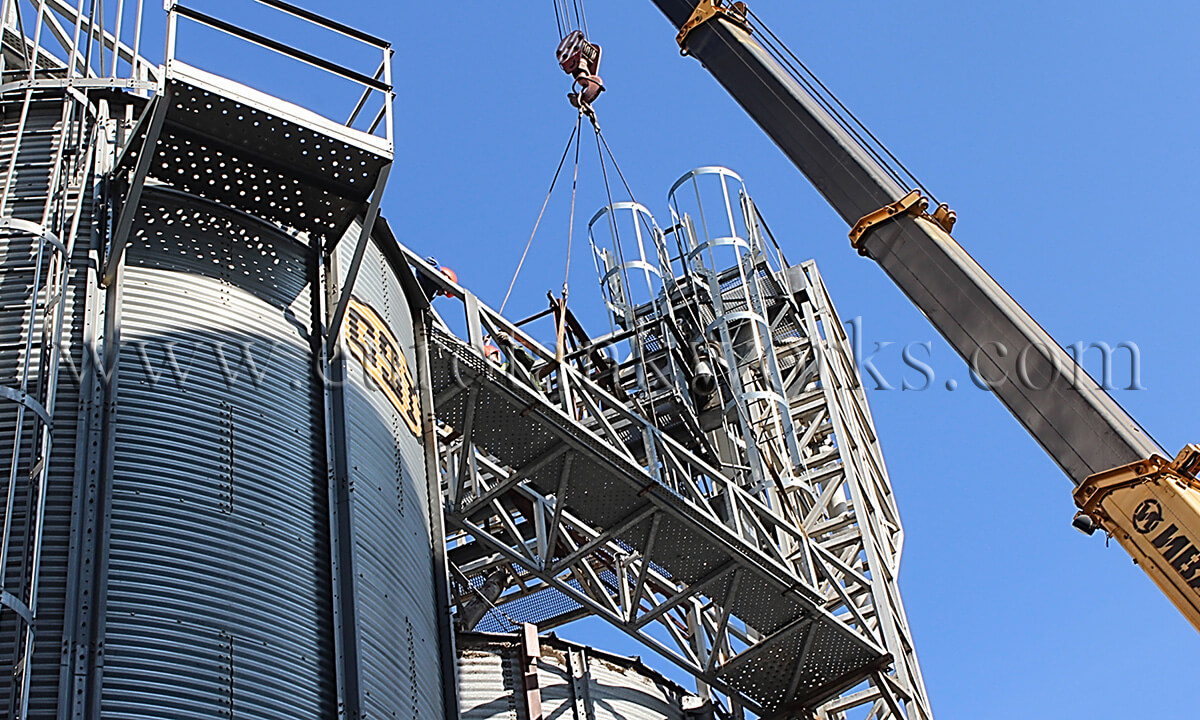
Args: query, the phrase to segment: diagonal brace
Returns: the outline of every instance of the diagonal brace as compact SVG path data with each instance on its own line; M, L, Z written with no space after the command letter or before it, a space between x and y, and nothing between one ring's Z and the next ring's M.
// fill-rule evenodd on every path
M169 86L153 100L154 106L138 157L137 163L129 189L122 203L109 250L105 260L103 272L103 285L108 286L115 282L117 268L127 244L133 221L139 207L142 193L153 160L156 154L156 148L166 116L172 100L172 91Z
M374 225L378 217L384 189L393 163L389 162L382 166L371 195L367 211L362 224L352 260L347 272L346 282L339 294L338 303L329 320L326 351L328 356L332 357L349 302ZM332 253L336 248L336 240L327 251ZM338 278L331 278L331 284L336 284Z

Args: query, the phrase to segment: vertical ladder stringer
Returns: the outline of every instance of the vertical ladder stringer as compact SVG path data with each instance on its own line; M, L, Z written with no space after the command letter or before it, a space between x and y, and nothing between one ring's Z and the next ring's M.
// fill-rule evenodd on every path
M31 691L45 512L54 438L53 427L60 370L67 283L94 167L98 118L83 96L69 89L57 94L24 92L17 127L2 130L13 138L12 155L4 181L4 215L0 219L0 232L14 242L29 241L33 251L33 277L27 312L28 327L16 387L5 387L5 399L18 400L12 454L8 459L3 542L0 551L0 612L13 612L17 618L17 637L8 706L17 718L26 716ZM25 137L41 144L49 135L50 167L34 169L34 181L16 179L17 174L28 170L29 162L17 162ZM41 122L55 102L61 103L61 112L52 127L28 128L32 116ZM16 578L7 573L15 547L22 553ZM29 505L17 508L16 487L24 483ZM12 517L18 508L23 519L20 529L13 526ZM23 440L27 428L33 432L29 442ZM29 429L27 409L35 416Z

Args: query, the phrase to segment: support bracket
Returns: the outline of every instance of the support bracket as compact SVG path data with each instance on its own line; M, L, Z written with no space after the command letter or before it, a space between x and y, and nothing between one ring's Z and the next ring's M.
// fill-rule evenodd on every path
M529 623L523 623L520 630L523 677L523 685L529 720L543 720L543 715L538 673L538 664L541 656L537 625Z
M919 191L914 190L895 202L880 208L865 215L854 225L849 234L852 246L861 254L865 254L862 243L867 232L879 224L897 217L905 213L918 216L924 213L928 207L928 200L922 196Z
M929 200L923 196L919 190L913 190L899 200L869 213L860 218L849 233L851 244L861 255L865 255L863 241L867 233L877 225L905 214L925 218L935 223L946 233L950 233L956 222L956 213L945 203L939 204L932 214L928 213Z
M45 424L49 426L53 424L52 419L45 407L34 397L25 391L5 385L0 385L0 400L7 401L22 405L29 410L35 413Z
M33 613L30 609L23 601L13 594L6 590L0 590L0 606L4 606L9 608L15 612L27 625L32 625L34 621Z
M337 305L328 322L327 356L332 357L337 344L339 332L345 316L350 298L360 269L367 245L370 240L374 225L379 215L382 198L391 167L390 161L381 168L362 224L344 286L339 292ZM329 252L336 252L336 245L331 245ZM338 278L331 278L330 282L336 285Z
M729 5L725 5L723 0L701 0L689 18L682 26L676 38L679 45L681 55L687 56L688 52L686 45L687 39L692 31L715 18L724 18L747 32L752 31L747 19L748 7L744 2L734 2Z
M120 211L104 262L102 283L106 288L115 281L117 268L128 240L134 218L140 204L141 195L155 155L158 141L171 101L171 90L169 86L151 102L155 103L141 147L129 189L121 203Z

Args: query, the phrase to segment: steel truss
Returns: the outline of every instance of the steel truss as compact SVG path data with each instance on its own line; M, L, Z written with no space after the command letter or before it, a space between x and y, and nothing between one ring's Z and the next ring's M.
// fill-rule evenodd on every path
M726 359L723 382L737 411L737 423L724 432L745 438L745 443L721 443L724 463L740 468L744 485L767 503L799 517L798 524L812 543L811 557L793 553L796 563L810 562L828 609L885 648L894 659L891 668L817 709L820 717L909 718L925 720L932 716L896 581L904 534L850 344L814 263L789 268L738 175L725 168L703 167L681 177L668 195L680 234L684 272L667 289L675 317L697 316L714 318L705 332ZM715 266L713 249L724 249L738 259L730 268ZM696 197L692 216L679 195ZM720 192L707 194L701 181ZM688 282L698 289L687 293Z
M804 513L800 526L813 545L817 562L823 565L821 589L830 612L853 614L857 626L889 651L893 663L888 672L876 674L869 683L820 707L819 717L840 718L855 710L869 718L906 718L928 720L932 714L897 582L904 535L893 493L850 344L815 265L811 261L791 270L791 284L799 298L797 321L802 324L804 340L782 346L778 352L780 364L786 367L785 389L804 462L790 493Z
M439 422L438 461L443 475L451 561L459 578L477 578L460 585L459 611L482 596L481 579L497 571L510 575L514 587L503 603L551 589L667 656L707 685L760 715L808 709L880 673L890 662L883 647L856 626L853 613L835 617L820 583L836 583L841 573L813 556L819 552L799 527L798 519L777 512L692 453L569 364L553 365L554 355L460 287L437 277L437 271L412 254L408 257L420 273L464 301L468 341L457 340L441 324L433 330L430 363L434 409ZM483 359L483 334L520 339L546 367L540 379L509 372ZM890 694L896 704L908 699Z
M717 469L661 429L662 406L682 394L662 386L670 374L669 339L648 325L640 343L657 334L659 353L634 353L643 368L623 368L630 393L620 401L587 376L587 362L565 363L453 283L445 282L448 292L463 299L468 340L459 341L439 322L431 353L439 464L446 496L446 521L459 618L472 626L484 607L548 626L595 614L676 662L697 678L701 689L727 694L732 705L770 716L792 713L822 718L925 719L932 717L896 582L904 535L849 343L814 264L772 271L757 222L750 222L743 261L734 270L694 281L693 291L668 282L663 298L694 303L710 286L718 307L708 314L733 377L752 378L741 394L752 401L726 411L747 441L739 446L755 457ZM514 364L507 371L481 359L484 336L517 338L534 356L531 371ZM753 327L752 347L768 354L753 373L737 344L746 342L746 327ZM436 279L436 271L410 256L423 275ZM722 301L736 322L720 325ZM743 196L742 210L754 218L753 203ZM861 653L850 662L844 654L851 644ZM828 642L827 627L845 646ZM661 316L685 316L683 307Z

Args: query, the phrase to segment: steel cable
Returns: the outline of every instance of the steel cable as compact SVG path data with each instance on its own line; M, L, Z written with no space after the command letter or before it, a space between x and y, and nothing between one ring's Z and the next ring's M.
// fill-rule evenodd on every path
M565 147L540 211L532 231L503 300L498 311L502 314L514 288L520 272L526 259L547 206L573 142L577 142L577 138L580 128L580 121L577 117L576 123Z
M821 104L839 124L856 139L861 147L871 155L889 175L901 185L910 188L916 186L936 205L936 198L887 146L821 81L752 10L748 14L764 37L764 46L773 57L790 72L794 79L808 90L810 95Z

